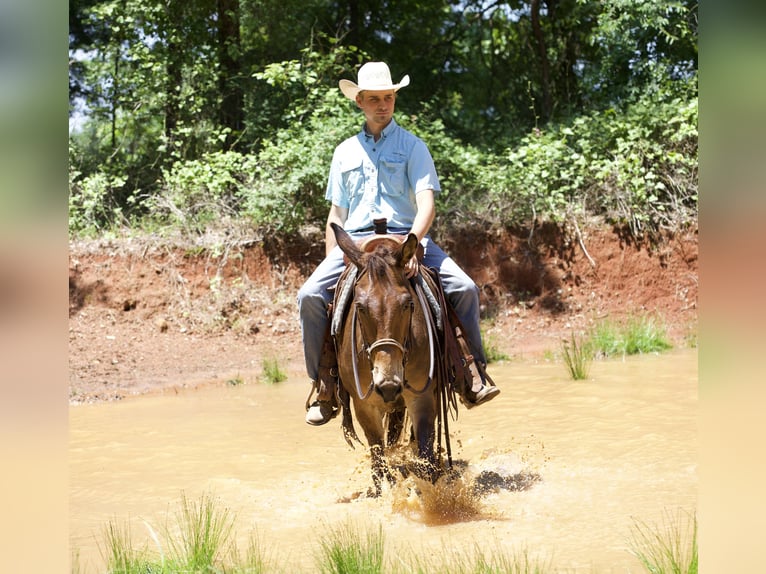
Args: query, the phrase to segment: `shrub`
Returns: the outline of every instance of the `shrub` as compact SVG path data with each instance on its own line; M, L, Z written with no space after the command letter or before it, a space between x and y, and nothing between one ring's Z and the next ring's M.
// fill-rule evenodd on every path
M155 216L179 225L189 232L202 232L210 222L238 216L243 200L244 187L252 177L254 158L233 151L207 153L197 160L175 162L169 169L163 171L162 189L160 195L149 202Z
M115 200L116 193L124 187L126 178L99 171L79 180L79 172L70 170L69 177L69 195L68 206L69 228L71 233L86 235L92 235L103 231L122 221L122 209Z

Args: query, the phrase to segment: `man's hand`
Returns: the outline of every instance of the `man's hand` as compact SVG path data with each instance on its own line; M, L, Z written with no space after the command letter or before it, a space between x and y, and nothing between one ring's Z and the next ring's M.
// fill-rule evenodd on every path
M405 275L408 279L416 276L419 270L419 264L417 260L417 256L415 255L409 260L405 266Z

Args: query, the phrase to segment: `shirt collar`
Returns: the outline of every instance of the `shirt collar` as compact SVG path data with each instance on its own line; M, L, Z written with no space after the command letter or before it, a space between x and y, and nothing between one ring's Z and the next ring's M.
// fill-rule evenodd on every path
M398 127L396 122L393 116L390 122L382 131L381 134L381 140L386 138L393 133L394 130ZM362 127L361 134L364 136L365 140L369 140L373 138L372 134L368 134L366 127L366 122Z

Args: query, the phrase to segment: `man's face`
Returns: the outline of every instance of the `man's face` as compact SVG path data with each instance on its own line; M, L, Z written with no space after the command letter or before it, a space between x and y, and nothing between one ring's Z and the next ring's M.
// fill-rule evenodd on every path
M396 93L394 90L378 91L368 91L360 92L357 96L356 101L359 108L363 110L367 122L384 128L390 121L394 113L396 97Z

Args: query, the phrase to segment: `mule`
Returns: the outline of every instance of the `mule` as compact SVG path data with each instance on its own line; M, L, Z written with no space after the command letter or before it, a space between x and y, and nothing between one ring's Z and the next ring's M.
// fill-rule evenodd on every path
M332 228L339 246L356 270L352 299L347 306L340 331L335 335L339 376L344 414L344 430L355 438L348 399L353 403L353 413L364 434L371 453L372 474L376 495L380 493L383 478L393 481L384 457L384 448L399 438L406 411L412 424L412 436L417 445L418 463L415 470L420 476L433 481L439 475L435 451L435 421L438 409L437 383L433 376L434 335L429 326L428 309L405 274L405 265L416 252L420 243L413 233L402 241L389 236L381 238L371 251L363 251L341 227L333 224Z

